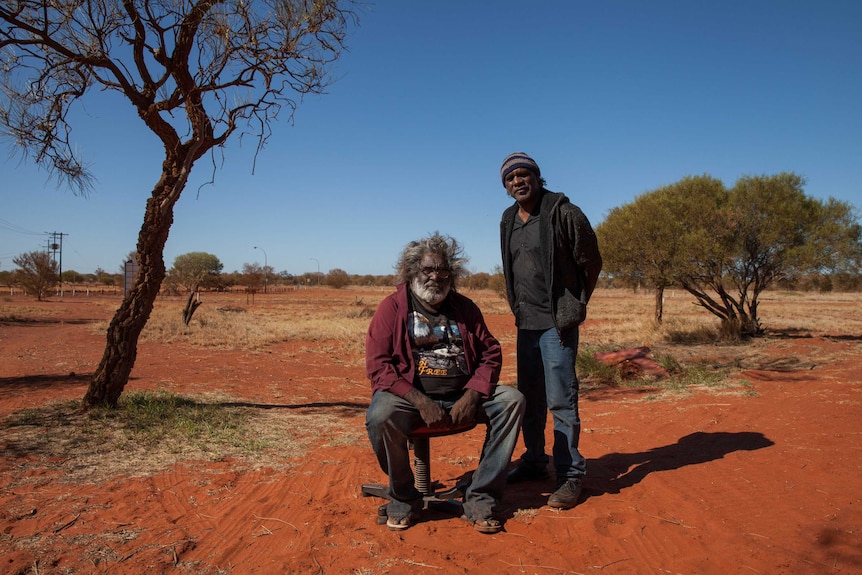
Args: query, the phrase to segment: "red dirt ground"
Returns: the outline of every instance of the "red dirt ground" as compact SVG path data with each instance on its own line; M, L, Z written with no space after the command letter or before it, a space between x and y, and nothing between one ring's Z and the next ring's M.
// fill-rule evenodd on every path
M360 484L383 480L366 440L341 444L319 436L314 451L294 459L286 471L238 469L229 461L189 462L145 476L119 476L97 483L64 481L63 473L32 456L11 451L0 427L0 573L231 574L287 573L373 575L401 573L540 574L809 574L862 573L862 342L859 333L775 338L765 348L776 356L810 359L799 369L747 370L734 376L751 383L750 393L703 391L648 400L638 391L611 388L583 394L581 405L584 427L581 446L589 464L586 499L572 511L556 511L544 505L551 484L535 483L509 488L504 504L505 532L483 536L458 518L432 511L406 532L394 533L376 524L377 499L361 497ZM369 392L359 358L339 362L301 342L274 345L262 353L216 351L179 345L141 344L129 390L164 388L182 394L218 392L241 400L312 414L337 410L341 427L361 436ZM0 417L56 399L80 398L101 353L104 339L87 322L107 319L91 298L31 304L53 318L0 323ZM435 478L449 485L475 466L483 435L479 429L460 436L432 441ZM511 317L487 316L494 334L513 336ZM334 379L348 383L331 390L325 383Z

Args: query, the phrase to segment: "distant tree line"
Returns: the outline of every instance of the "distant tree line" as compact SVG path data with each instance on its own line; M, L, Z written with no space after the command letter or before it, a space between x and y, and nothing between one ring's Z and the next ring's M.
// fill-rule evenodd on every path
M311 272L295 275L285 270L277 272L270 266L263 266L256 262L243 264L242 271L222 272L222 265L216 256L201 252L191 252L177 257L172 268L168 272L162 290L167 293L180 294L195 289L209 291L232 291L240 289L262 292L265 286L277 291L320 286L338 289L350 286L377 287L395 286L396 281L395 275L350 274L343 269L335 268L326 273ZM494 277L499 276L498 285L503 277L499 270L492 274L481 272L472 274L462 280L460 285L467 289L487 289L495 284Z
M758 308L760 294L768 288L828 291L856 291L862 289L862 227L852 205L831 198L824 201L805 196L803 178L793 173L741 177L730 189L719 179L706 175L689 177L638 196L633 202L612 209L596 229L605 263L600 285L604 287L646 287L655 291L654 319L662 322L664 290L672 287L686 289L700 306L720 319L723 333L732 337L759 335L762 331ZM336 267L327 273L293 274L256 263L244 263L241 271L225 273L218 257L207 252L190 252L176 257L161 287L162 294L187 294L203 291L276 291L322 286L339 289L349 286L394 286L395 275L355 275ZM47 252L30 252L13 259L19 269L0 272L0 283L17 286L41 300L58 284L57 268ZM66 286L79 284L122 285L124 274L109 274L98 268L94 274L83 275L69 269L61 277ZM491 274L482 272L468 275L458 284L464 289L491 289L503 296L502 274L498 268Z
M168 295L177 295L200 291L240 291L251 290L262 293L265 284L274 291L322 286L338 289L350 286L377 287L393 287L397 281L395 275L350 274L338 267L326 273L309 272L295 275L285 270L277 272L270 266L263 266L256 262L243 264L242 271L224 272L223 265L217 256L206 252L190 252L176 257L162 285L161 292ZM0 285L19 288L35 297L44 297L60 286L57 267L48 253L36 251L22 254L13 260L20 269L10 270L0 270ZM62 284L65 288L102 286L123 287L125 262L136 257L133 251L119 267L119 273L109 273L98 267L94 273L79 273L73 269L62 272ZM496 269L494 274L483 272L468 275L458 284L465 289L494 289L499 292L503 285L501 272Z

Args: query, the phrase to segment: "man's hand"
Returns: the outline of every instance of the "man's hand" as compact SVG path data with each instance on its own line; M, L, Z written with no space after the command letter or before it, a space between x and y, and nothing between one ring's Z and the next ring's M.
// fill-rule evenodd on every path
M458 426L468 424L474 420L479 403L480 398L480 394L476 391L472 389L467 389L464 394L453 406L450 411L450 415L453 425Z
M452 420L447 412L438 404L417 389L412 389L403 397L419 410L421 416L427 427L432 428L446 427L452 425Z

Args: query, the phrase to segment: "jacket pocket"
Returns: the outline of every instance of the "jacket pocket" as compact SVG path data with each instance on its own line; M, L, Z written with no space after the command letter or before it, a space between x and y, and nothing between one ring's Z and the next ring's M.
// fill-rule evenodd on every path
M559 331L563 333L581 324L586 318L586 304L581 297L577 296L566 288L558 301L556 313L556 320Z

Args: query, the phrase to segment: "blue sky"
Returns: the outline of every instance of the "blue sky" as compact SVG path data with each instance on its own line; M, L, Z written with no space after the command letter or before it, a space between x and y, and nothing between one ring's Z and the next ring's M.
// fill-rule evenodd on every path
M731 186L741 176L793 171L807 178L806 193L819 198L835 197L862 209L862 1L747 0L743 1L635 0L513 2L380 0L363 11L359 28L348 38L349 50L332 71L337 80L325 95L305 98L292 123L282 117L252 174L253 142L234 140L216 169L206 157L197 163L178 207L164 257L169 268L177 255L197 250L216 254L229 272L253 261L295 274L340 268L352 274L388 274L405 243L438 230L462 242L473 272L491 272L499 262L499 216L509 201L499 179L499 165L509 152L524 151L536 158L551 190L565 192L597 226L611 208L630 202L638 195L690 175L709 174ZM87 198L76 196L18 157L0 156L0 271L15 268L11 257L46 246L46 232L64 232L63 269L89 273L99 267L115 273L136 242L148 196L160 173L160 146L124 100L95 92L80 110L73 137L98 181Z

